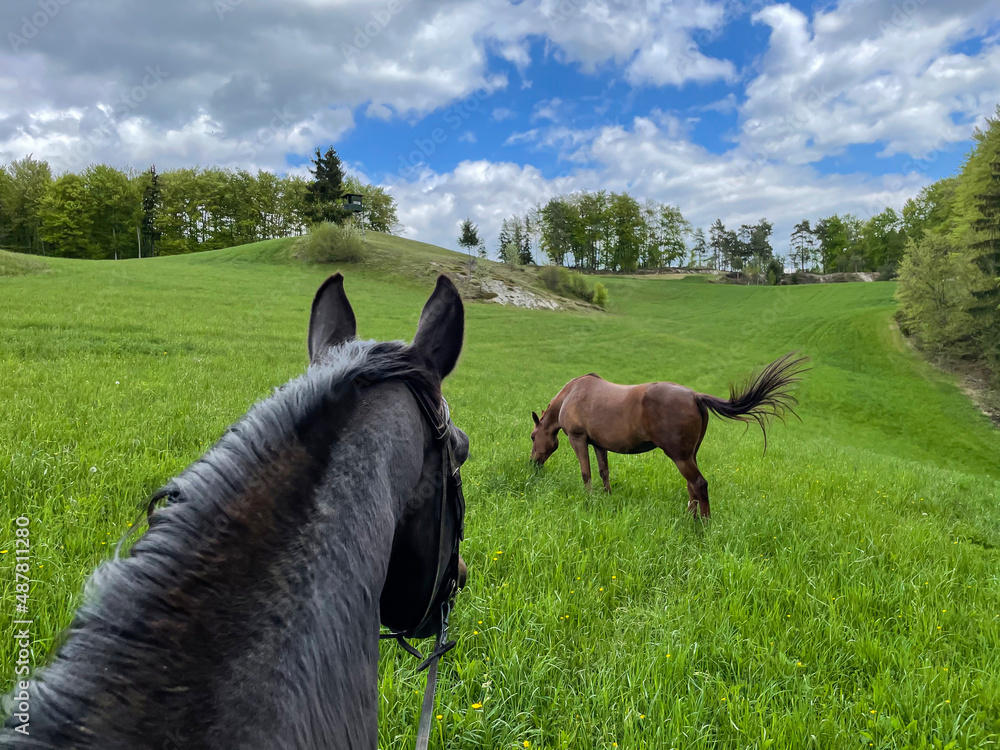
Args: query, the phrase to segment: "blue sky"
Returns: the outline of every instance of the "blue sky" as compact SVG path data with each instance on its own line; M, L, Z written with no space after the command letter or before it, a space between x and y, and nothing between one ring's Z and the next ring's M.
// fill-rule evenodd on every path
M290 0L279 5L240 0L181 0L162 7L103 0L44 4L37 0L7 0L0 15L0 162L34 153L61 171L99 161L136 168L211 165L303 173L313 148L333 144L353 172L390 189L399 204L402 234L453 248L460 220L470 216L493 245L501 219L564 192L607 189L676 204L695 225L736 224L766 216L775 223L775 245L781 250L794 223L840 211L867 216L887 205L899 207L925 184L955 171L967 150L972 131L1000 103L1000 5L990 0L839 0L823 3L722 0L375 0Z

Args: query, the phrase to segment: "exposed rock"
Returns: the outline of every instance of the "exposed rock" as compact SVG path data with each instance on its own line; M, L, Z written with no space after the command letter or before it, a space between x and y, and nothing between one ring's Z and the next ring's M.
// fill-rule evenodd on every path
M554 301L517 286L510 285L498 279L483 279L478 282L483 291L484 295L491 295L488 300L501 304L533 309L561 309L560 305Z
M785 276L781 283L786 284L834 283L857 282L874 282L879 280L880 273L876 272L845 272L820 275L799 271ZM794 280L790 277L795 276Z

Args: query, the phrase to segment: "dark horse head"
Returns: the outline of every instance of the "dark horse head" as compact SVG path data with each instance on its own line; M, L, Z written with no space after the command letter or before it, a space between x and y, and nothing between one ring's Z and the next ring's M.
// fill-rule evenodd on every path
M0 733L0 747L116 750L370 748L377 747L377 666L380 623L417 637L436 634L441 610L464 580L465 568L456 550L463 524L458 468L468 455L468 437L451 423L441 392L441 380L453 370L463 344L464 308L454 285L442 276L422 313L412 345L355 340L355 318L338 274L322 285L313 302L308 341L311 364L307 372L249 410L210 450L155 495L147 531L126 556L96 570L62 644L32 679L18 684L6 708L13 713Z

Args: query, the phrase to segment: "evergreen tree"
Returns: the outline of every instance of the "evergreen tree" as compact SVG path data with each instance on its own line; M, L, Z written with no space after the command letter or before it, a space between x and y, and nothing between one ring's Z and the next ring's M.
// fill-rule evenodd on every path
M1000 365L1000 157L990 163L991 172L985 191L976 195L979 217L971 223L976 233L975 239L970 243L971 259L984 275L983 282L972 291L975 302L970 311L982 324L984 352L992 363Z
M517 225L519 224L512 219L503 219L498 239L498 255L501 261L510 265L516 265L518 258L518 246L515 240L517 235Z
M712 253L712 267L716 270L722 270L726 254L727 236L727 229L720 219L716 219L709 229L709 247Z
M804 271L810 268L815 245L815 238L809 220L806 219L795 225L790 240L792 266Z
M151 165L146 177L146 183L143 191L142 204L141 235L150 256L156 256L156 244L162 234L158 228L158 214L160 207L160 195L159 176L155 169L155 165Z
M729 241L728 246L730 265L733 269L742 273L746 267L753 255L753 247L752 238L754 229L754 225L742 224L739 229Z
M693 242L691 252L693 265L700 266L703 262L708 251L708 247L704 230L700 227L693 229L692 238Z
M462 223L460 236L458 240L458 244L465 248L471 257L473 248L478 248L482 243L479 234L478 228L469 217Z
M334 148L330 145L324 154L318 147L312 160L313 165L309 170L314 178L306 195L310 218L314 223L329 222L341 224L353 214L341 206L339 202L344 195L344 174L341 161Z
M532 234L530 220L526 217L523 221L518 223L516 236L517 242L518 264L522 265L529 265L534 263L531 245L531 240Z

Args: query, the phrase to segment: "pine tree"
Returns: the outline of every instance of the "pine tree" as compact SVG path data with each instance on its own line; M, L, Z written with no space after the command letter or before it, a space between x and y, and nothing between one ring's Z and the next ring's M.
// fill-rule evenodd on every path
M976 195L979 217L972 222L972 228L977 232L977 239L970 244L973 262L985 273L985 285L973 291L974 302L969 312L984 322L983 329L985 335L984 348L988 357L995 363L1000 362L1000 157L990 163L990 177L985 191Z
M468 218L462 222L460 238L458 240L459 245L466 248L471 258L473 248L478 248L482 244L480 239L478 227Z
M704 230L700 227L694 229L692 234L693 242L691 253L694 266L700 266L703 262L708 249Z
M531 247L531 240L532 234L530 220L526 216L523 222L519 222L516 234L518 261L519 265L528 265L534 263Z
M155 256L156 243L161 236L161 232L157 226L158 212L160 208L160 196L159 177L155 169L155 165L152 165L148 173L149 177L143 193L142 205L141 235L147 244L150 256Z
M815 236L808 219L806 219L795 225L790 239L791 259L794 266L803 271L808 270L815 248Z
M725 252L727 241L727 230L721 219L717 219L710 228L709 233L709 247L712 251L712 265L715 270L721 270L723 261L725 257Z
M519 224L515 217L511 219L503 219L498 239L498 255L501 261L510 265L516 265L518 258L518 230Z
M337 203L343 196L344 173L341 161L334 148L330 145L324 154L318 147L312 160L313 166L309 170L314 178L308 189L307 198L309 217L314 223L329 222L341 224L352 214Z

